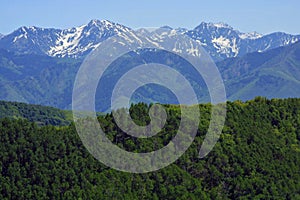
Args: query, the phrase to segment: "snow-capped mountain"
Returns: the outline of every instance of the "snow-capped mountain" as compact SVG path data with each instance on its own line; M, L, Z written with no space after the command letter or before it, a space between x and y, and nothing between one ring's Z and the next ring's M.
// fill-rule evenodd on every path
M55 45L55 41L57 36L61 31L58 29L48 29L40 28L32 26L33 27L22 27L18 29L12 33L5 36L0 40L0 48L2 48L11 51L24 54L47 54L47 52L50 47Z
M300 35L296 35L296 36L284 33L274 33L267 35L263 35L255 32L249 33L242 33L234 29L227 24L221 23L206 23L204 22L192 30L188 31L186 34L192 38L198 40L202 43L204 47L215 60L221 60L227 58L241 56L251 52L261 52L282 46L285 46L296 42L300 40Z
M12 33L3 37L0 41L0 48L2 48L19 53L44 54L51 56L60 57L72 57L76 58L84 56L88 54L92 50L96 48L99 43L111 36L123 31L129 31L130 29L122 25L105 20L91 20L88 24L73 28L63 30L55 29L49 29L34 27L22 27L18 29Z
M54 57L64 57L83 58L103 41L116 34L120 34L134 31L128 27L106 20L93 20L86 24L81 26L63 30L49 28L27 27L22 27L11 33L0 38L0 48L23 54L45 54ZM154 43L161 45L165 43L164 40L169 36L180 35L184 34L198 41L211 56L216 61L227 58L241 56L251 52L261 52L278 47L288 45L296 42L300 40L300 35L292 35L284 33L274 33L267 35L262 35L255 32L251 33L242 33L223 23L206 23L204 22L192 30L188 30L183 28L174 29L167 26L160 28L165 31L150 31L146 29L140 29L135 32L136 36L140 35L145 36L144 33ZM184 46L175 48L179 50L183 50ZM187 47L190 49L194 47Z
M64 56L79 57L84 56L92 50L96 48L101 42L110 37L121 32L127 32L131 30L131 29L125 26L105 20L100 21L98 20L91 20L87 25L83 25L79 27L74 28L61 31L56 40L54 46L51 46L47 54L51 56L66 57Z

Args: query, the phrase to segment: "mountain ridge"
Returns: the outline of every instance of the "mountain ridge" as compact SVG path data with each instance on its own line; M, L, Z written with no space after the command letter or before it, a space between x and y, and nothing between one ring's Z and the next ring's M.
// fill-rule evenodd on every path
M22 27L0 38L0 47L11 51L15 51L19 53L24 53L45 54L54 57L62 57L83 58L103 41L112 36L124 32L133 31L133 29L123 25L106 20L97 20L95 19L83 25L67 29L41 28L33 26L27 27ZM279 32L263 35L255 32L247 33L243 33L237 30L225 23L202 22L192 30L181 28L174 29L168 26L163 26L163 28L174 30L173 34L184 34L200 42L205 50L206 50L216 62L227 58L241 56L251 52L261 52L281 46L285 46L296 42L300 40L300 35L295 35Z

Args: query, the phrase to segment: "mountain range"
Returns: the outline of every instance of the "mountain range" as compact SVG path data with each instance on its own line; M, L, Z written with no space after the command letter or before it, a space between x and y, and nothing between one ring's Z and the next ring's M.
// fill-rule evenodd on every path
M0 38L0 99L52 106L64 109L70 109L73 85L76 74L84 58L93 50L109 37L118 34L127 40L131 40L140 45L144 43L160 46L166 45L167 41L177 36L184 35L194 39L199 45L194 46L181 40L178 44L174 46L177 50L197 48L203 47L215 61L222 75L225 84L228 100L247 100L259 96L265 96L269 98L277 98L300 97L300 41L300 35L292 35L284 33L274 33L266 35L262 35L255 32L251 33L242 33L223 23L202 23L193 30L189 30L182 28L175 29L165 26L153 31L145 29L133 30L125 26L105 20L92 20L88 24L78 27L64 30L33 27L22 27L11 33ZM142 88L134 98L148 101L150 97L156 97L156 101L164 103L176 103L172 95L162 88L148 88ZM97 94L98 105L109 100L110 94L106 92ZM118 73L107 77L104 86L111 89L113 82L118 78ZM146 59L151 55L153 59L160 60L164 59L160 53L152 54L143 51L142 58ZM209 95L206 90L201 90L199 100L206 103L209 99ZM205 87L204 81L191 76L190 80L201 88ZM192 74L186 66L181 73ZM103 112L106 108L99 108ZM117 64L114 68L118 70ZM157 93L152 91L158 89Z
M0 48L23 54L30 54L47 55L53 57L62 57L83 58L103 41L112 36L119 33L125 33L133 30L123 25L106 20L92 20L84 25L77 27L62 30L51 28L41 28L33 26L29 27L22 27L5 36L0 37ZM300 35L292 35L280 32L264 35L255 32L251 33L243 33L224 23L203 23L191 30L183 28L172 29L171 27L165 26L165 28L172 30L172 34L184 34L200 42L205 50L206 50L216 62L227 58L241 56L251 52L261 52L282 46L285 46L296 42L300 40ZM164 31L157 37L163 40Z

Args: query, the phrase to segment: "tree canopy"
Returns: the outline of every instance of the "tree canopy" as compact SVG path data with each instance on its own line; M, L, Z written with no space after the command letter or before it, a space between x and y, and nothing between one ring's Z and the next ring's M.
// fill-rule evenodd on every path
M198 158L198 154L209 124L211 104L200 104L201 118L197 135L193 143L180 159L166 168L154 172L143 174L134 174L116 171L105 166L88 153L77 134L73 123L66 126L39 126L34 122L23 119L4 118L0 119L0 199L250 199L300 199L300 99L275 99L269 100L262 97L258 97L253 100L245 102L238 101L232 102L227 102L227 117L221 137L211 152L203 159ZM175 105L164 105L168 115L166 125L160 133L148 139L136 138L128 135L118 128L111 113L98 117L99 122L110 140L120 147L132 152L146 152L161 148L169 142L175 134L180 120L180 108ZM149 124L149 105L140 103L129 108L130 114L137 124Z

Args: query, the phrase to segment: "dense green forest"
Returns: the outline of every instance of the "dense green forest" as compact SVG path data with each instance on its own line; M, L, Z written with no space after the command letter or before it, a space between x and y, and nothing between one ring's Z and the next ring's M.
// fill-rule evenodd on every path
M0 199L250 199L300 199L300 99L270 100L259 97L253 100L245 102L236 101L227 103L227 117L223 132L218 142L212 151L203 159L198 158L198 153L204 138L209 123L211 104L205 104L199 105L201 112L201 120L196 138L191 146L181 158L166 168L154 172L143 174L134 174L116 171L105 166L90 155L82 144L76 132L74 124L66 126L40 126L25 119L4 118L0 120ZM167 122L162 132L152 138L146 139L138 139L127 135L118 129L111 114L97 117L111 141L129 151L144 152L159 148L167 144L176 132L180 119L180 110L178 106L172 105L164 105L168 115ZM141 103L133 106L129 110L133 119L139 124L149 124L148 105Z

